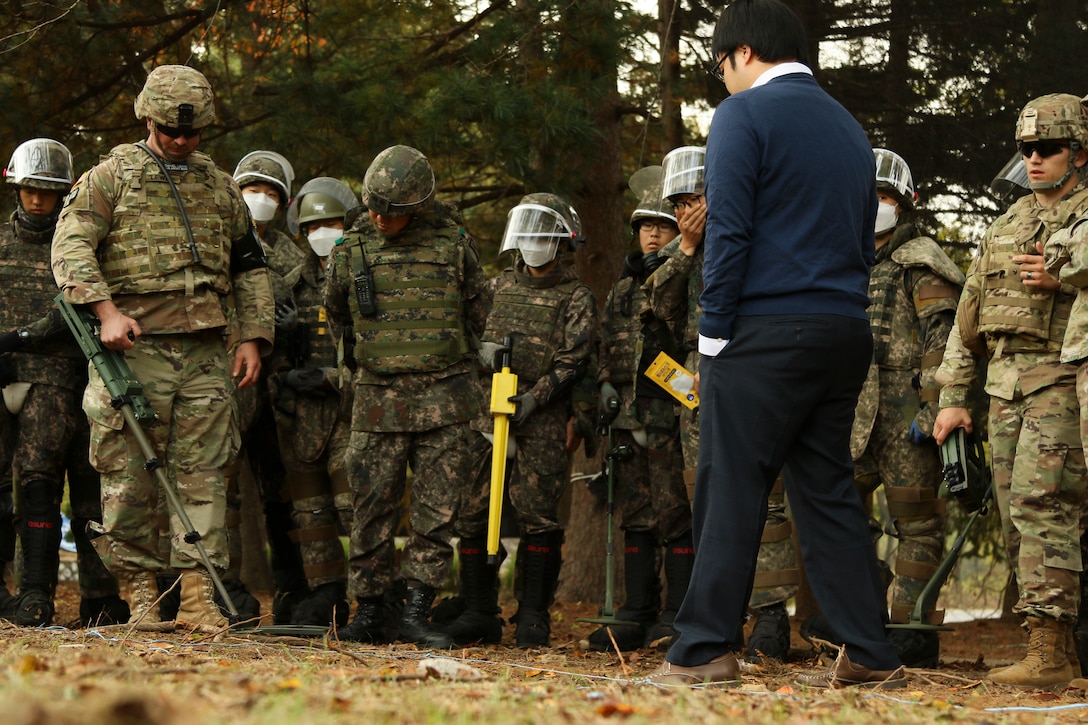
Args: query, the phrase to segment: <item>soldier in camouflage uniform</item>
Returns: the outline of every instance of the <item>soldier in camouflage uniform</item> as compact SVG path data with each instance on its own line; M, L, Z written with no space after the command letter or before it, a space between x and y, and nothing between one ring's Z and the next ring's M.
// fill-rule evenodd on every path
M339 632L340 638L376 642L398 639L436 648L449 648L453 642L430 625L430 608L451 567L453 524L460 502L474 475L469 421L478 414L480 397L471 340L483 330L490 298L474 242L461 226L459 213L455 206L434 200L435 179L427 158L415 148L394 145L377 155L365 174L363 200L370 212L358 218L333 251L327 270L325 305L334 336L353 352L354 394L350 436L345 464L354 499L348 583L358 605L353 621ZM395 565L394 535L410 465L412 472L409 536L397 571ZM407 585L406 602L401 599L400 585Z
M517 250L521 257L492 281L493 299L481 345L480 362L488 372L495 370L495 357L507 335L513 338L510 371L518 376L515 414L510 417L511 429L508 494L516 516L521 539L516 560L515 592L519 605L515 618L517 647L526 648L550 645L550 613L562 561L563 530L559 522L559 501L569 479L570 454L580 441L575 434L570 391L587 372L597 345L597 307L591 291L558 256L583 242L580 220L571 205L552 193L527 194L509 213L501 251ZM494 567L487 566L485 549L490 481L490 446L486 446L473 495L466 501L456 529L461 538L462 593L468 610L446 629L455 642L499 642L501 634ZM492 418L485 410L472 426L488 438L493 432ZM490 380L477 395L485 400L490 390Z
M601 420L610 420L615 446L625 446L634 453L631 458L615 458L613 475L622 492L621 503L626 601L615 616L637 624L602 627L589 636L590 649L605 651L613 649L609 628L620 650L633 650L674 634L670 622L661 622L661 545L665 546L664 567L669 599L665 609L674 612L683 599L691 572L692 528L691 508L683 476L684 465L679 435L678 405L671 395L643 374L662 350L675 358L682 356L675 330L653 317L643 287L650 274L665 260L657 252L680 232L670 203L662 198L661 166L645 167L631 177L630 186L641 199L630 220L638 248L625 257L622 276L609 293L602 316L599 372Z
M663 160L663 196L674 205L681 236L664 247L659 253L667 259L652 275L646 285L650 307L656 317L675 329L681 336L685 367L695 373L699 368L698 337L699 297L702 292L703 241L706 217L706 206L703 183L704 147L680 147L668 153ZM748 658L758 661L760 654L784 660L790 647L790 625L785 603L797 593L800 577L792 534L792 523L788 517L782 481L779 477L769 496L768 507L749 607L757 617L747 648ZM698 411L681 410L681 439L685 471L684 476L690 492L693 487L698 456ZM678 598L668 597L661 620L670 626L683 597L682 593ZM693 564L694 549L677 546L666 551L666 556L675 556ZM659 646L667 650L672 637L662 637Z
M291 293L297 320L292 331L278 339L269 367L274 371L269 380L274 406L280 451L286 467L286 490L293 504L294 535L298 541L311 594L297 604L291 620L294 625L346 625L349 611L347 596L347 561L338 533L351 531L352 497L343 462L350 431L351 381L341 382L336 340L330 333L323 301L327 259L336 243L343 240L345 216L360 204L348 186L330 177L319 177L304 184L288 211L288 229L294 234L303 232L311 249L294 278Z
M874 358L856 408L851 444L856 483L865 499L882 483L898 540L891 614L892 623L908 623L916 601L942 560L944 503L936 494L942 477L940 455L931 435L940 389L933 378L942 359L964 276L932 238L918 236L908 218L917 197L909 168L903 158L885 149L874 149L879 204L876 223L876 263L871 271L869 293L872 301L868 311L874 340ZM888 636L906 666L936 667L940 650L937 632L891 628ZM941 612L928 612L928 622L939 625Z
M79 179L64 203L54 239L52 261L55 279L70 303L87 305L100 321L102 345L122 352L159 418L145 430L214 566L224 569L228 563L225 524L226 493L224 471L238 455L239 435L231 392L258 381L261 350L270 351L273 332L273 299L266 259L236 182L197 149L203 129L215 120L212 90L205 76L190 67L166 65L153 69L134 103L136 117L146 120L147 142L120 145ZM211 577L175 512L170 511L171 552L161 551L156 510L160 493L155 477L145 468L143 452L133 432L127 429L98 372L94 369L82 403L91 423L90 460L102 475L103 522L111 569L128 584L133 620L155 621L156 574L171 566L182 571L179 622L220 626L227 624L214 602Z
M972 420L966 406L977 356L988 361L985 391L990 396L989 435L993 466L993 483L1010 562L1015 567L1020 597L1013 611L1022 616L1030 637L1026 657L1017 664L989 672L989 680L1002 684L1040 688L1062 687L1079 674L1074 635L1083 562L1080 539L1085 521L1086 471L1076 387L1078 364L1067 362L1063 349L1076 289L1059 281L1044 267L1043 244L1088 210L1088 185L1084 184L1088 162L1088 120L1078 97L1070 94L1052 94L1031 100L1020 113L1014 133L1027 168L1033 193L1018 200L990 226L972 263L937 379L942 386L934 436L940 444L957 426L971 430Z
M50 625L54 612L53 598L57 584L61 535L61 505L67 473L72 514L72 532L76 544L81 595L80 618L86 624L125 622L130 614L126 603L120 598L117 580L109 573L89 539L88 525L101 520L99 477L87 460L89 428L79 403L86 383L86 358L61 322L57 333L30 335L30 328L47 321L57 291L50 267L50 244L64 194L70 189L73 177L69 149L52 139L34 139L19 146L12 156L5 176L16 192L17 208L8 224L0 226L0 274L6 302L0 306L0 328L12 330L0 337L0 365L4 404L0 409L0 424L6 435L2 468L14 472L18 490L15 513L22 553L22 575L20 593L7 615L14 623L27 626Z

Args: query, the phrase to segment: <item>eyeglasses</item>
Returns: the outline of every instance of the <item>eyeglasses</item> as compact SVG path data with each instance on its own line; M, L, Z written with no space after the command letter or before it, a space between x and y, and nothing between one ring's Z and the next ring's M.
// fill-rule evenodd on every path
M732 54L731 53L716 59L712 57L706 64L706 70L709 75L719 82L724 83L724 73L721 66L724 61Z
M203 128L191 129L182 129L165 126L156 123L155 126L158 132L172 139L176 139L180 137L187 139L199 137L202 134Z
M640 230L653 231L663 233L671 231L675 229L675 225L670 222L664 221L650 221L646 220L641 222L640 226Z
M1033 141L1029 142L1019 141L1017 143L1018 150L1025 159L1029 159L1033 154L1037 153L1042 158L1048 158L1057 154L1070 147L1070 143L1063 141L1046 140L1042 141Z

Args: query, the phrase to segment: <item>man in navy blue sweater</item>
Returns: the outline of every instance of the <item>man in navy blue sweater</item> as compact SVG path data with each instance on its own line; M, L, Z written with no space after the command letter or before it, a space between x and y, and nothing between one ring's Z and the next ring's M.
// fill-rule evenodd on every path
M847 643L831 671L803 679L811 686L906 686L905 674L884 630L887 606L861 501L854 487L849 441L854 409L873 352L867 313L869 268L874 263L875 167L870 143L854 118L817 85L807 64L807 41L799 19L778 0L737 0L722 10L712 41L713 70L732 95L718 107L709 133L706 164L707 225L700 332L700 447L693 512L696 558L691 584L674 624L679 636L650 682L677 685L739 681L735 648L748 601L770 489L781 469L798 532L804 565L821 610Z

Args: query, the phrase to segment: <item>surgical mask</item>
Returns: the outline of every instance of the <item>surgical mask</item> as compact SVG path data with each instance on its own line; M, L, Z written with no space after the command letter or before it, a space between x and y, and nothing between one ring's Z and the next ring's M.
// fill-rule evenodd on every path
M884 203L878 203L878 206L875 223L875 234L878 236L889 231L895 227L897 223L898 217L897 205L892 205Z
M247 193L242 195L244 200L249 209L254 222L261 223L265 223L271 221L275 215L279 207L279 203L277 199L267 194L261 193Z
M555 246L550 247L545 246L542 248L538 247L530 249L523 248L519 250L523 260L528 266L536 268L545 266L555 258Z
M328 256L336 244L343 236L343 230L330 227L319 227L308 234L307 239L312 249L319 257L324 258Z

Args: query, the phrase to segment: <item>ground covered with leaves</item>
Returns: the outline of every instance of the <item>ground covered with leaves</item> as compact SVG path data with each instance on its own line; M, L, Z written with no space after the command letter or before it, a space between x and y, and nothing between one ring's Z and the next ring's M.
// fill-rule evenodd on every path
M805 690L794 684L795 675L816 670L815 654L795 632L789 662L746 668L741 688L663 689L637 684L662 661L663 653L648 649L622 655L585 651L585 639L595 626L577 620L595 614L595 605L565 603L557 606L552 649L523 651L512 646L512 627L503 645L460 649L446 653L426 652L409 645L369 647L325 637L309 639L226 633L213 638L188 632L136 632L124 627L89 629L57 627L36 631L0 624L0 698L5 723L111 724L252 723L395 723L648 722L731 720L754 723L985 722L1039 723L1088 721L1088 700L1083 692L1072 688L1058 693L1028 692L986 685L983 678L989 667L1020 659L1026 639L1015 623L989 619L965 623L942 635L941 668L911 671L909 688L885 693ZM61 585L57 623L75 620L79 598L71 585Z

